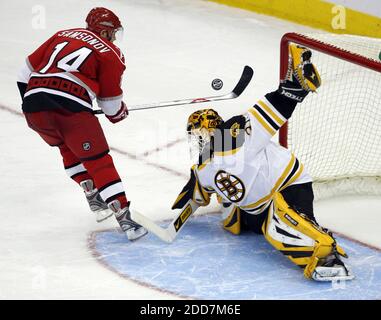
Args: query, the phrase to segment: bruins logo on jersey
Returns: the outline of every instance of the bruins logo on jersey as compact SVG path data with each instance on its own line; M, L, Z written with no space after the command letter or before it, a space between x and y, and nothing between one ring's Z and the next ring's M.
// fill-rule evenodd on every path
M238 202L242 200L245 194L245 188L243 182L237 177L222 170L221 170L219 171L218 171L215 177L215 183L218 189L232 202Z
M232 137L237 138L240 132L240 124L237 122L236 122L231 126L230 131L230 133Z

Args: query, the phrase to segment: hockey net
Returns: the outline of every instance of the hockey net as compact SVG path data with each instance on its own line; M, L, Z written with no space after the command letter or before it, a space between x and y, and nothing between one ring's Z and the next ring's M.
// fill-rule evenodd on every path
M281 51L280 76L282 80L287 72L288 58L288 47L291 42L310 48L313 54L311 59L321 74L322 84L317 94L310 94L296 110L287 124L281 129L279 138L282 145L289 148L305 165L314 180L314 189L316 198L324 198L340 194L381 194L381 63L379 57L381 49L381 39L377 39L346 35L320 34L302 34L288 33L281 40Z

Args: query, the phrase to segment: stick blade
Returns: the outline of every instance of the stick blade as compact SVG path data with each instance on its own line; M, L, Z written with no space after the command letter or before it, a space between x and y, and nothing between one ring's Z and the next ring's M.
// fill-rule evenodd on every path
M173 239L170 234L166 229L161 227L149 218L140 213L135 210L131 210L132 217L132 221L133 220L141 225L145 228L150 232L154 234L162 240L168 243L174 242L173 241Z
M236 97L240 96L242 93L246 88L250 82L252 78L254 73L253 69L249 66L246 65L242 73L241 77L239 81L235 87L232 92L234 93Z

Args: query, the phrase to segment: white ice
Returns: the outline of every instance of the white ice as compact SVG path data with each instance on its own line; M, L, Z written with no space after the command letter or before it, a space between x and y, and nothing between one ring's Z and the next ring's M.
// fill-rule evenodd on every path
M221 78L224 82L223 92L229 91L235 84L245 64L251 65L255 71L254 81L239 99L213 105L225 117L242 113L265 93L277 87L279 62L279 40L284 33L292 31L312 31L307 28L273 18L200 0L172 0L82 1L67 0L57 1L39 0L0 1L2 35L0 45L0 198L0 299L39 299L170 299L176 297L137 284L117 275L98 262L88 246L88 237L92 232L118 226L113 218L101 224L96 223L78 186L67 178L62 167L59 152L44 144L40 138L29 129L21 116L10 113L1 106L20 112L20 100L16 85L16 75L23 59L52 34L61 29L83 26L86 13L95 5L110 7L120 16L125 27L124 41L119 44L126 56L127 69L123 84L126 103L130 105L149 102L210 95L215 94L210 85L213 78ZM189 170L188 151L184 138L184 129L187 116L198 107L184 106L173 108L131 113L128 120L114 126L100 116L106 135L113 150L112 155L126 187L128 196L134 207L155 219L171 218L170 206L185 182ZM371 245L381 247L381 200L374 197L348 197L316 203L316 215L321 224ZM176 140L180 141L160 152L146 153ZM38 28L43 21L37 15L45 12L45 26Z

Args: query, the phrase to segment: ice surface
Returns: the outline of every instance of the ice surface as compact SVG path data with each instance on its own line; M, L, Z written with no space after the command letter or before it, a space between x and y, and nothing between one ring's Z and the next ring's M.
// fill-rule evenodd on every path
M310 29L268 17L199 0L178 0L80 1L68 0L57 2L45 0L0 1L0 10L3 14L0 25L3 32L0 44L0 105L19 111L20 98L15 83L18 69L26 56L57 30L85 25L83 19L92 6L107 6L119 14L125 26L125 39L120 45L126 55L127 69L123 82L126 104L134 104L216 94L211 87L211 80L218 77L224 81L224 90L229 91L235 84L244 65L249 64L256 70L253 82L239 99L215 104L222 116L227 117L243 112L265 93L278 85L279 41L283 33L292 31L311 32ZM104 266L92 253L89 247L89 237L92 232L117 227L113 218L101 224L96 223L79 188L65 176L58 151L44 144L37 135L28 129L23 118L0 107L0 198L0 298L52 298L163 299L176 298L176 296L149 288L122 277ZM189 168L184 130L186 118L197 106L180 107L131 113L128 120L114 126L100 116L113 156L133 206L154 219L171 218L169 208L186 180ZM381 218L381 201L375 198L345 198L316 203L316 216L324 225L381 248L380 224ZM33 29L33 19L40 4L46 13L46 29Z
M302 270L286 258L266 241L263 236L248 232L235 236L223 230L219 224L219 217L215 215L204 215L190 219L187 226L174 242L169 244L158 241L154 235L149 235L138 242L126 245L122 234L112 231L94 233L92 247L100 260L116 270L123 276L140 282L145 285L150 286L182 296L199 299L356 299L381 299L381 251L369 248L353 241L339 237L337 241L344 249L350 257L346 262L351 268L356 277L354 281L321 283L304 278Z

